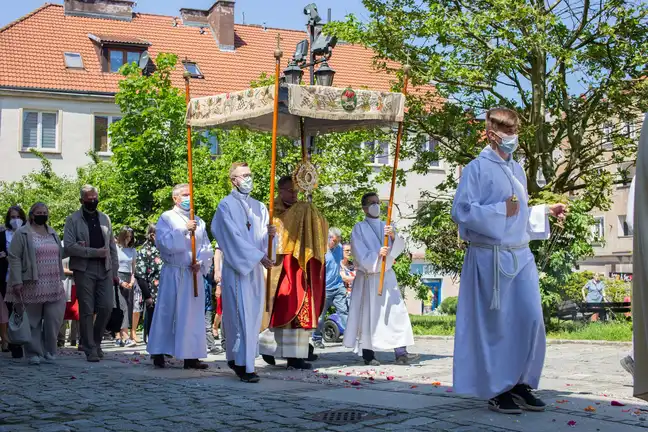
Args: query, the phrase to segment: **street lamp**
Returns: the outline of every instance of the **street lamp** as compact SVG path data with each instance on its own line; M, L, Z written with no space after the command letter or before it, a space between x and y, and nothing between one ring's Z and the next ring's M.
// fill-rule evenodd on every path
M316 84L322 86L333 86L333 79L335 74L335 70L330 67L325 59L321 64L317 71L314 72Z

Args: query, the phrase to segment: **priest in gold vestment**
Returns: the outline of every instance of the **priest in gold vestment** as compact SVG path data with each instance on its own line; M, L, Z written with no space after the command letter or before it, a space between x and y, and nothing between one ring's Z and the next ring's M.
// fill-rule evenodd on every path
M270 307L264 317L260 339L259 351L267 363L274 364L276 357L287 359L289 368L302 369L310 369L312 365L305 360L315 360L309 340L312 332L316 327L325 301L325 256L327 248L328 225L324 217L311 203L297 201L297 194L291 177L286 176L279 180L279 196L275 199L273 224L277 227L277 259L271 273Z

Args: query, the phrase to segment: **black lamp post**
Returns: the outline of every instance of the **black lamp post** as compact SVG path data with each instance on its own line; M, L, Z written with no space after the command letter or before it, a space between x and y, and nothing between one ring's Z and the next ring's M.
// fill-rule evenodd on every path
M288 66L283 72L285 78L285 82L289 84L293 84L297 85L301 84L301 80L303 75L303 71L301 67L297 63L294 59L288 65Z

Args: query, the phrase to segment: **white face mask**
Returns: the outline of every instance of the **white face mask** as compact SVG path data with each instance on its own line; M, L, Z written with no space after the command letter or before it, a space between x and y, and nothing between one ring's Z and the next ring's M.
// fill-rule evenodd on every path
M240 182L238 186L238 190L242 193L247 195L248 194L252 191L253 187L253 181L252 177L246 177Z
M505 154L511 154L517 149L518 145L518 135L506 135L502 136L498 135L501 139L501 144L500 142L499 147Z
M23 223L22 219L18 218L16 219L12 219L10 220L10 224L15 232L17 230L21 227L22 227Z
M378 218L380 215L380 205L375 203L373 204L372 204L368 207L367 211L370 216L374 218Z

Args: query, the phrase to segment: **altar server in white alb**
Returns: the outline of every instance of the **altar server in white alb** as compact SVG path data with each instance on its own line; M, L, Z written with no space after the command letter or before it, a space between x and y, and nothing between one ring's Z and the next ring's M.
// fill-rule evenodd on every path
M209 366L198 359L207 357L204 321L205 307L204 291L200 274L208 274L213 256L213 251L206 230L206 224L199 218L190 221L190 209L189 184L180 184L173 188L172 195L175 207L161 215L156 226L156 246L160 252L163 263L160 277L159 292L147 347L156 367L165 368L164 355L170 355L178 359L184 359L184 369L205 369ZM191 232L196 236L196 264L192 266ZM198 297L194 296L194 274L198 274Z
M375 350L394 350L397 364L408 364L418 359L419 355L407 353L407 346L414 345L413 333L407 309L400 292L395 273L392 267L395 260L403 251L405 246L404 242L393 227L380 220L380 201L377 193L367 193L362 198L362 208L366 215L365 220L355 225L351 235L351 247L356 270L356 277L353 283L347 328L344 334L344 345L363 357L365 365L381 365L375 357ZM382 296L378 295L382 258L386 256L386 269ZM383 247L385 234L390 238L388 247Z
M518 146L518 117L515 111L503 108L489 110L486 116L486 135L490 144L463 170L452 208L452 217L459 226L460 237L469 243L462 269L456 323L453 374L455 391L489 400L489 409L502 413L519 414L524 409L532 411L543 411L546 405L530 391L538 386L544 362L546 341L539 287L539 277L534 258L529 246L531 240L547 239L550 235L548 214L561 218L566 214L564 204L528 206L527 180L524 170L511 156Z
M259 378L255 371L255 359L258 355L258 340L261 327L265 297L265 269L273 267L274 249L268 257L268 235L276 235L276 228L269 221L269 215L265 205L249 196L253 187L253 180L251 171L246 163L233 163L229 173L233 188L231 194L220 201L211 226L212 232L223 252L222 280L223 324L226 335L226 353L228 364L242 381L252 383L258 382Z

